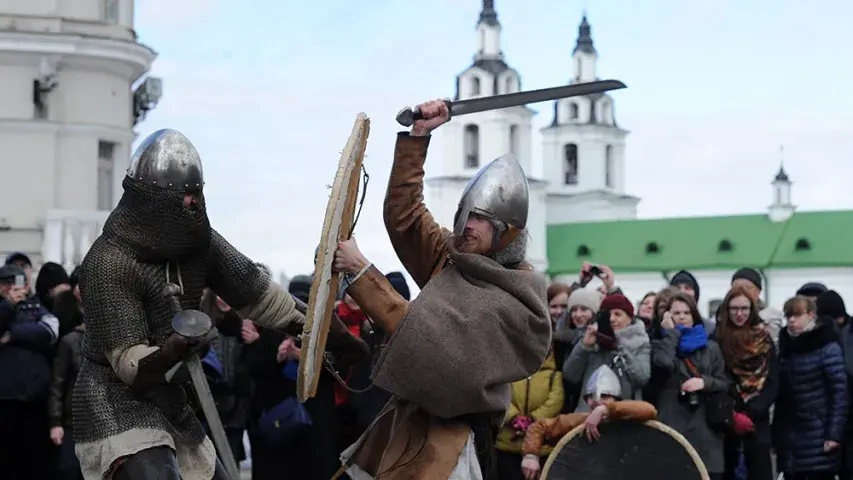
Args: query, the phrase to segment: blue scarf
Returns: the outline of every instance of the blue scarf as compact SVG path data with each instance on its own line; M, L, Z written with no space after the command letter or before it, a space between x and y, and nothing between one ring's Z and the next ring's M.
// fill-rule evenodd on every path
M708 336L703 324L692 327L676 326L681 333L681 335L677 349L677 353L679 357L688 357L694 352L707 346Z

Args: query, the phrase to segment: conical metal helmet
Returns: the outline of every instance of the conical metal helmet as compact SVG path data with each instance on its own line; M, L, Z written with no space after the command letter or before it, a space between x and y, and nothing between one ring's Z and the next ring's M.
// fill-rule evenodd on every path
M127 176L137 181L162 187L190 191L201 191L204 184L202 163L197 150L185 136L176 130L164 129L155 132L148 136L139 146L132 157L127 172Z
M514 155L507 154L497 158L480 169L468 183L463 191L458 207L457 216L454 227L454 234L458 236L462 234L469 216L473 214L500 221L520 230L526 228L529 204L529 187L526 174Z
M587 382L582 397L587 398L591 396L593 401L601 401L602 397L606 395L618 398L622 398L622 392L621 383L616 373L608 365L602 365L593 372L590 376Z

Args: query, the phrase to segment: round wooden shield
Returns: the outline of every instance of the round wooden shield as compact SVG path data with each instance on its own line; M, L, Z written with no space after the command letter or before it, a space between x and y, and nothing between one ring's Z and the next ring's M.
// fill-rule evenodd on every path
M316 268L310 293L302 339L297 384L297 396L302 403L316 394L319 377L323 367L325 347L335 302L340 284L340 276L332 270L334 255L338 242L348 238L353 223L358 194L358 186L369 133L369 118L361 112L357 117L351 134L342 153L332 187L323 225L316 263Z
M551 480L656 480L662 479L695 480L709 480L707 469L696 451L682 435L658 421L637 422L633 421L615 421L602 424L600 428L601 438L595 442L589 442L583 433L583 424L564 436L556 446L543 467L541 478Z

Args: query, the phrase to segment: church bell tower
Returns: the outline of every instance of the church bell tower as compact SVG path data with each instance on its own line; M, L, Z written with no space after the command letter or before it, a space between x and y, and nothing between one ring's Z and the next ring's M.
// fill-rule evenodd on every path
M453 221L463 189L474 174L483 166L502 155L510 153L516 156L528 176L532 173L531 143L533 110L524 106L470 114L456 118L441 127L436 133L443 137L444 155L441 174L426 179L428 205L439 224L450 225ZM501 49L501 27L494 0L482 0L482 7L476 27L477 49L470 65L456 77L455 101L518 92L521 88L520 74L508 64ZM527 253L537 269L545 269L545 228L544 181L530 180L530 205L528 227L532 237Z
M614 100L609 94L603 93L557 100L554 104L553 119L550 125L542 130L544 174L550 182L548 190L548 225L578 222L629 219L636 218L639 198L627 194L625 190L625 140L629 132L618 125L615 117ZM569 83L584 83L598 80L597 69L598 53L594 46L591 26L585 14L578 28L576 44L572 53L572 75Z

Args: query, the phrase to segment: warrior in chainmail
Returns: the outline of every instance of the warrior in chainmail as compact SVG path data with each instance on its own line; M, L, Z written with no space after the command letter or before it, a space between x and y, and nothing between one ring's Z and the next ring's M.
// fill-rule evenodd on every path
M160 479L206 480L226 478L214 448L187 401L187 383L178 381L179 375L167 381L167 372L202 345L179 335L171 328L173 297L177 297L183 309L198 309L206 286L222 298L244 318L251 319L260 326L300 334L305 317L296 308L294 298L271 279L270 273L243 255L210 226L205 207L202 164L195 148L182 134L173 130L161 130L148 137L137 149L123 182L124 195L105 223L102 235L95 241L81 265L80 288L88 325L83 347L84 360L73 393L74 441L85 479L135 480ZM329 336L329 350L366 352L366 344L348 334L344 325L334 324Z

